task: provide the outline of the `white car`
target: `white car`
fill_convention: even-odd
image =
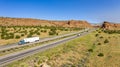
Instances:
[[[77,34],[77,36],[80,36],[82,34]]]

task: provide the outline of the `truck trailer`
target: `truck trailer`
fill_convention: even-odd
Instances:
[[[40,40],[40,38],[38,37],[32,37],[28,38],[25,38],[19,41],[18,44],[21,45],[23,44],[35,42]]]

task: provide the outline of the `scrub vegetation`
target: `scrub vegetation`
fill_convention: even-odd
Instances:
[[[61,27],[47,26],[0,26],[0,45],[7,44],[15,43],[24,38],[35,36],[39,36],[41,38],[45,38],[46,37],[59,35],[68,33],[78,31],[82,29],[83,28],[69,28]]]
[[[42,65],[46,64],[52,67],[120,67],[120,57],[119,59],[120,53],[120,34],[112,34],[104,33],[104,31],[100,30],[98,30],[79,38],[73,40],[66,43],[60,45],[56,47],[34,55],[28,57],[12,63],[12,64],[7,65],[10,67],[30,67],[28,66],[36,67],[40,67]],[[97,36],[95,35],[98,34]]]

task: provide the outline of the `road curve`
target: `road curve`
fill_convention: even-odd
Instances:
[[[38,53],[39,52],[49,49],[73,39],[74,39],[78,37],[88,34],[89,32],[84,32],[84,33],[82,33],[80,36],[75,35],[75,36],[68,37],[64,39],[54,42],[46,44],[19,52],[17,52],[13,54],[10,54],[5,56],[0,57],[0,67],[4,66],[14,61],[27,57],[28,56]],[[90,31],[91,32],[91,31]]]

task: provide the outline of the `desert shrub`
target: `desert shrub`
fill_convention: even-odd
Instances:
[[[108,39],[105,39],[104,43],[109,43]]]
[[[1,39],[6,39],[6,34],[1,34]]]
[[[35,65],[34,67],[39,67]]]
[[[97,32],[100,33],[101,33],[101,31]]]
[[[58,30],[62,31],[65,29],[61,28]]]
[[[1,39],[4,39],[4,35],[2,33],[1,35]]]
[[[41,30],[42,33],[44,30]]]
[[[98,34],[95,35],[96,37],[100,35]]]
[[[56,27],[55,29],[54,27],[49,30],[51,31],[56,31]]]
[[[14,33],[9,33],[9,39],[13,39],[14,37]]]
[[[98,43],[98,45],[101,45],[101,43]]]
[[[24,33],[27,34],[27,30],[25,30]]]
[[[98,32],[100,30],[95,30]]]
[[[31,35],[32,35],[35,33],[33,32],[28,33]]]
[[[54,35],[55,33],[51,31],[49,31],[49,35]]]
[[[14,37],[14,33],[2,33],[1,35],[1,39],[13,39]]]
[[[59,35],[57,32],[56,35]]]
[[[24,36],[24,34],[21,34],[21,36]]]
[[[54,27],[50,29],[49,34],[50,35],[55,35],[56,34],[57,36],[56,27],[55,29]]]
[[[116,34],[120,34],[120,30],[104,30],[105,33],[111,34],[116,33]]]
[[[68,31],[68,29],[65,29],[65,31]]]
[[[88,52],[93,52],[93,49],[88,49]]]
[[[112,38],[110,36],[107,38]]]
[[[99,37],[102,38],[103,38],[103,36]]]
[[[21,37],[18,35],[17,34],[15,38],[18,39]]]
[[[35,34],[40,35],[40,33],[38,32]]]
[[[99,57],[103,57],[105,55],[103,53],[99,53],[98,55]]]
[[[47,30],[43,30],[43,32],[47,32]]]
[[[39,30],[35,30],[34,33],[37,33],[38,31]]]

